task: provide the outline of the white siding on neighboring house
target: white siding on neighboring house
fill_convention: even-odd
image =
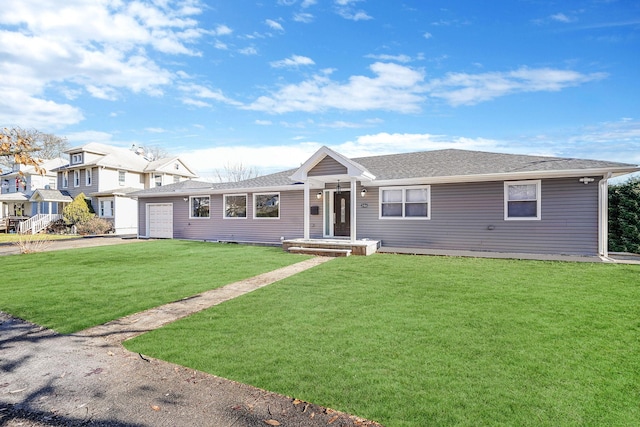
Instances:
[[[137,234],[138,216],[137,201],[128,197],[116,196],[114,198],[114,226],[116,234]]]
[[[144,189],[144,180],[141,180],[141,175],[140,173],[125,171],[125,178],[124,185],[121,185],[119,179],[119,171],[114,169],[101,168],[97,168],[98,172],[98,187],[97,191],[100,192],[112,190],[121,187],[128,187]]]

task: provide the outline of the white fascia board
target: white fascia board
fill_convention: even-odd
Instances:
[[[362,166],[359,165],[343,155],[325,146],[323,146],[317,151],[290,176],[291,179],[295,181],[304,182],[309,179],[307,173],[327,156],[332,158],[347,168],[347,172],[346,176],[349,178],[355,178],[359,180],[365,180],[370,181],[376,177]],[[313,179],[318,179],[318,177],[314,175]]]
[[[537,179],[562,178],[593,176],[603,176],[611,173],[613,177],[640,171],[640,167],[631,168],[625,167],[620,168],[563,170],[559,171],[535,171],[512,173],[504,173],[473,175],[448,176],[438,177],[425,177],[398,179],[380,180],[374,180],[371,184],[376,186],[399,185],[434,184],[501,181],[514,180]]]
[[[286,185],[288,186],[243,187],[221,189],[205,188],[176,190],[171,192],[165,192],[143,195],[135,195],[130,197],[138,199],[186,196],[206,195],[240,193],[255,193],[274,192],[297,191],[303,191],[304,187],[301,185]],[[311,186],[312,189],[323,187]]]

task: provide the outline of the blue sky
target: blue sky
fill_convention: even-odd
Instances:
[[[156,146],[183,157],[205,179],[226,164],[242,163],[268,173],[299,165],[324,144],[350,157],[447,148],[591,158],[640,164],[640,2],[627,0],[546,1],[542,0],[445,1],[317,0],[228,0],[224,1],[118,0],[2,0],[3,18],[0,24],[0,125],[33,128],[68,138],[72,146],[94,141],[121,146]]]

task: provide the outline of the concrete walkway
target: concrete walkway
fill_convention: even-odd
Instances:
[[[90,337],[102,337],[114,343],[121,342],[175,321],[179,319],[258,289],[333,259],[328,257],[316,257],[304,261],[215,289],[158,307],[119,319],[76,333],[75,336]]]

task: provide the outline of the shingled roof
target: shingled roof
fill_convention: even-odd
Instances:
[[[632,164],[596,160],[508,154],[452,149],[439,150],[355,158],[349,160],[364,167],[375,177],[374,181],[413,180],[422,179],[426,181],[435,180],[442,182],[457,180],[481,180],[485,177],[507,176],[511,177],[535,174],[561,176],[567,176],[584,173],[603,173],[611,171],[618,175],[639,171],[640,168]],[[215,192],[275,187],[284,188],[298,184],[290,178],[298,169],[291,169],[238,182],[226,183],[210,183],[192,180],[136,192],[134,196],[146,196],[167,195],[167,193],[193,193]]]
[[[450,149],[365,157],[351,159],[365,167],[376,176],[376,180],[416,178],[427,177],[444,177],[478,175],[509,174],[525,172],[559,171],[598,169],[632,168],[636,165],[606,161],[540,156],[521,155]]]

